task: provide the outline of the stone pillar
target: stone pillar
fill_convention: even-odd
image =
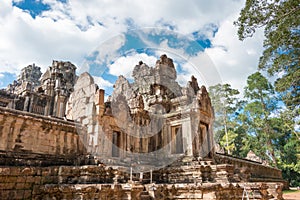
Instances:
[[[124,137],[124,133],[122,130],[119,134],[119,141],[120,139],[119,143],[120,147],[119,145],[119,157],[123,157],[125,155],[123,154],[124,150],[123,152],[125,145]]]
[[[98,102],[99,105],[104,105],[104,100],[105,90],[101,89],[99,91],[98,101],[95,102],[97,103]]]
[[[215,152],[214,147],[214,143],[213,130],[212,125],[211,123],[208,127],[209,130],[208,130],[210,137],[210,158],[214,159],[214,150]]]
[[[56,95],[55,100],[54,112],[53,115],[57,117],[60,117],[61,118],[65,116],[66,99],[66,96],[62,95],[58,95],[60,94]]]
[[[35,98],[34,95],[31,95],[29,108],[28,111],[31,112],[32,112],[34,102]]]
[[[126,150],[130,152],[131,150],[131,143],[130,145],[131,138],[129,137],[131,137],[128,133],[126,136],[126,147],[127,149]]]
[[[28,109],[30,101],[30,97],[28,96],[26,96],[25,99],[23,110],[23,111],[27,111],[30,109]]]
[[[52,110],[52,114],[53,116],[57,116],[57,109],[58,101],[59,97],[58,99],[58,94],[54,96],[54,102],[52,103],[53,105]]]
[[[101,90],[98,90],[95,96],[96,96],[96,100],[95,103],[98,108],[97,111],[100,113],[98,113],[101,117],[104,114],[105,108],[104,100],[105,92],[103,89],[99,89]]]
[[[49,110],[48,114],[54,116],[55,114],[54,115],[55,105],[55,98],[56,100],[55,96],[54,85],[54,81],[52,80],[50,80],[50,84],[49,97],[50,95],[49,104]]]
[[[150,137],[147,138],[146,136],[144,139],[143,137],[143,143],[144,151],[142,152],[147,153],[149,152],[149,148],[147,147],[149,147],[148,142],[149,144],[149,139]]]
[[[191,123],[188,122],[190,122],[190,118],[188,118],[184,120],[182,124],[182,134],[184,139],[185,137],[185,142],[183,148],[185,151],[186,149],[186,155],[188,156],[192,156],[193,154],[193,149],[192,151],[193,143],[193,139],[194,139],[192,135],[192,132]]]
[[[63,118],[65,116],[66,104],[66,96],[60,95],[59,98],[59,103],[58,112],[57,116]]]
[[[169,135],[170,137],[170,132],[168,130],[168,125],[165,125],[162,130],[162,134],[163,142],[162,146],[164,147],[165,151],[166,154],[170,154],[170,150],[169,146],[170,148],[170,141],[171,143],[170,139]]]
[[[48,97],[47,100],[47,101],[44,112],[44,115],[47,116],[50,114],[50,105],[51,101]]]
[[[207,157],[210,157],[211,145],[211,136],[210,132],[209,125],[205,128],[207,128],[206,132],[207,136]]]

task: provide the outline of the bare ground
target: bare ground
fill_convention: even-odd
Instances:
[[[300,200],[300,190],[296,192],[286,193],[288,194],[283,194],[283,198],[286,200]]]

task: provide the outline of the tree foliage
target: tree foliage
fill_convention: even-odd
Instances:
[[[238,35],[240,40],[244,40],[245,38],[253,36],[256,30],[263,27],[265,36],[264,45],[264,51],[259,63],[259,69],[267,70],[270,75],[276,77],[275,87],[276,91],[280,92],[286,104],[290,109],[294,109],[294,114],[298,115],[299,111],[300,97],[299,98],[300,82],[300,61],[299,63],[300,55],[300,22],[299,18],[300,14],[300,0],[246,0],[245,7],[241,10],[239,19],[235,23],[238,27]]]
[[[262,159],[271,165],[281,169],[284,178],[288,180],[292,186],[300,186],[300,157],[300,142],[295,123],[295,118],[290,114],[292,111],[281,106],[282,102],[281,95],[274,91],[274,86],[260,72],[256,72],[248,77],[242,101],[238,97],[239,91],[231,88],[230,84],[218,84],[209,88],[210,96],[214,107],[216,123],[214,125],[214,132],[217,137],[216,142],[227,150],[229,154],[245,158],[248,152],[251,150]],[[227,130],[227,136],[225,133]]]
[[[245,6],[241,11],[238,19],[235,23],[238,27],[238,35],[240,40],[253,36],[258,29],[264,29],[265,40],[263,44],[264,50],[259,62],[258,69],[267,72],[269,76],[273,76],[275,81],[273,85],[278,102],[284,102],[285,106],[278,110],[270,100],[264,101],[265,105],[262,110],[260,106],[263,101],[250,101],[244,106],[244,112],[239,116],[245,122],[243,126],[246,127],[248,138],[249,139],[244,145],[252,149],[257,147],[257,152],[264,153],[269,152],[272,145],[274,155],[270,156],[277,161],[278,167],[282,169],[283,175],[292,185],[296,186],[300,185],[300,167],[300,144],[299,129],[300,97],[299,93],[300,87],[300,22],[299,18],[300,14],[300,0],[246,0]],[[265,100],[268,95],[263,93],[259,94],[259,87],[255,91],[251,91],[252,86],[248,84],[245,94],[246,98],[253,100],[253,97],[259,97]],[[264,140],[260,133],[269,133],[265,145],[263,145]],[[273,89],[265,84],[261,84],[268,91]],[[258,79],[251,84],[256,87],[257,82],[262,82]],[[262,130],[259,125],[266,125]],[[263,117],[260,122],[258,116]],[[251,135],[251,131],[257,135]],[[268,143],[268,138],[271,142]],[[256,79],[257,77],[251,77]]]
[[[209,87],[209,92],[212,100],[212,104],[214,108],[215,114],[215,120],[214,124],[215,136],[216,139],[223,148],[225,148],[228,153],[230,153],[236,149],[235,144],[235,139],[237,135],[234,130],[236,126],[234,118],[235,118],[236,111],[238,107],[239,102],[237,96],[239,94],[238,90],[231,88],[231,85],[227,84],[221,85],[223,84],[217,84],[217,85]]]
[[[247,103],[244,108],[244,113],[247,117],[246,123],[249,125],[248,132],[256,137],[255,145],[252,145],[253,150],[261,157],[266,160],[270,160],[277,167],[277,160],[275,155],[274,140],[277,137],[276,132],[272,126],[272,118],[270,118],[271,113],[276,109],[277,102],[275,97],[275,93],[272,86],[264,76],[260,72],[256,72],[248,77],[247,81],[247,85],[245,88],[245,96],[247,99]]]

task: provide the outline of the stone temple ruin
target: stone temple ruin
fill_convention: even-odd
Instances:
[[[87,73],[76,76],[76,68],[71,62],[54,61],[44,74],[33,64],[24,68],[17,80],[0,92],[0,199],[242,199],[247,197],[257,199],[282,199],[283,181],[280,170],[264,165],[260,162],[237,158],[215,152],[212,127],[214,115],[208,92],[204,86],[199,86],[196,78],[192,77],[185,87],[181,87],[176,81],[177,75],[172,59],[163,54],[153,68],[141,61],[132,72],[133,82],[129,82],[124,76],[119,76],[115,84],[113,94],[105,101],[105,91],[95,84],[92,76]]]

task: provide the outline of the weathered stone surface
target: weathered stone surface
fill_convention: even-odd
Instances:
[[[88,153],[97,153],[97,149],[98,143],[102,141],[104,136],[99,134],[99,123],[97,119],[97,114],[100,110],[99,103],[100,100],[104,104],[104,91],[99,91],[98,86],[94,84],[94,80],[92,76],[87,73],[82,73],[79,77],[74,87],[74,90],[70,96],[67,105],[67,109],[66,118],[70,119],[80,123],[85,129],[85,133],[80,136],[87,149]]]
[[[233,165],[235,170],[237,174],[239,174],[242,180],[246,178],[246,181],[254,180],[259,181],[263,181],[263,180],[272,182],[273,181],[282,181],[282,175],[280,170],[275,168],[263,165],[260,163],[253,161],[244,159],[240,159],[229,156],[227,155],[217,154],[216,153],[215,158],[217,164],[226,163]],[[251,174],[251,176],[248,175]],[[244,173],[246,172],[247,174]]]
[[[93,103],[95,98],[96,88],[96,86],[92,77],[87,73],[82,73],[84,74],[81,74],[76,83],[74,87],[74,92],[72,93],[68,102],[68,107],[66,115],[67,115],[67,118],[74,120],[82,120],[81,117],[84,117],[92,115],[96,112],[92,110],[90,110],[89,105],[90,107],[89,103]]]
[[[18,78],[18,80],[9,85],[6,91],[2,90],[0,93],[0,106],[42,115],[49,115],[62,118],[65,116],[66,103],[71,93],[74,89],[74,85],[77,79],[76,72],[76,66],[69,62],[57,61],[53,61],[52,66],[49,67],[45,73],[41,76],[40,68],[34,65],[30,65],[22,69],[22,71]]]
[[[259,157],[252,151],[250,150],[247,154],[246,159],[261,163],[265,162],[266,161],[264,161]],[[265,164],[267,163],[263,163]]]
[[[108,139],[108,145],[104,145],[100,152],[107,152],[108,157],[112,156],[112,149],[115,149],[113,144],[113,132],[118,133],[122,139],[116,147],[120,150],[117,157],[126,158],[121,161],[132,160],[131,153],[148,153],[162,150],[156,158],[161,157],[162,163],[166,158],[160,155],[177,157],[182,153],[186,152],[189,155],[195,154],[211,157],[212,143],[211,125],[213,120],[213,113],[208,95],[204,86],[200,89],[194,76],[189,84],[193,93],[181,93],[187,88],[182,88],[176,81],[176,71],[172,60],[163,54],[157,62],[155,67],[150,67],[142,62],[135,66],[132,75],[135,81],[131,83],[123,76],[120,75],[114,86],[114,90],[110,100],[104,104],[105,108],[104,116],[100,115],[99,124]],[[175,129],[176,125],[182,132],[176,145],[175,139],[176,133]],[[193,138],[200,137],[198,142],[204,143],[202,145],[193,145]],[[201,123],[207,127],[208,131],[203,131],[198,125]],[[141,162],[153,164],[152,159],[144,160]],[[199,114],[193,114],[196,109]],[[159,160],[156,164],[160,163]]]
[[[51,163],[51,157],[53,163],[64,163],[63,160],[59,161],[64,155],[65,163],[74,163],[67,160],[71,158],[85,153],[85,148],[82,143],[77,132],[78,130],[73,123],[59,119],[56,119],[29,114],[21,111],[15,111],[0,107],[0,164],[13,165],[40,165],[43,163]],[[33,173],[28,169],[24,169],[24,173]],[[16,173],[11,170],[10,174]],[[49,160],[45,159],[49,156]]]
[[[14,83],[8,85],[7,90],[8,92],[13,93],[18,95],[22,95],[25,92],[32,91],[40,85],[40,81],[39,80],[42,74],[41,71],[40,67],[39,67],[34,64],[30,65],[28,65],[28,66],[22,69],[20,74],[18,77],[17,81],[14,81]]]
[[[7,175],[0,174],[0,199],[54,199],[76,199],[80,198],[87,199],[96,199],[100,198],[105,199],[129,199],[172,199],[214,199],[218,200],[227,199],[241,199],[244,188],[257,199],[282,199],[282,194],[280,190],[281,185],[277,183],[230,183],[225,183],[212,182],[199,184],[186,182],[178,183],[151,183],[147,182],[143,184],[138,181],[130,183],[122,183],[120,179],[113,183],[114,177],[122,175],[128,177],[125,172],[103,166],[83,166],[79,167],[65,166],[63,167],[49,167],[45,168],[37,167],[10,167],[9,170],[14,172],[14,175],[8,175],[11,176],[24,177],[24,179],[14,180],[11,182],[7,182]],[[27,180],[36,180],[50,179],[46,182],[28,182]],[[7,167],[0,167],[0,171],[6,171]],[[55,178],[49,178],[50,173]],[[155,179],[154,182],[159,181]],[[30,173],[27,173],[29,169]]]

